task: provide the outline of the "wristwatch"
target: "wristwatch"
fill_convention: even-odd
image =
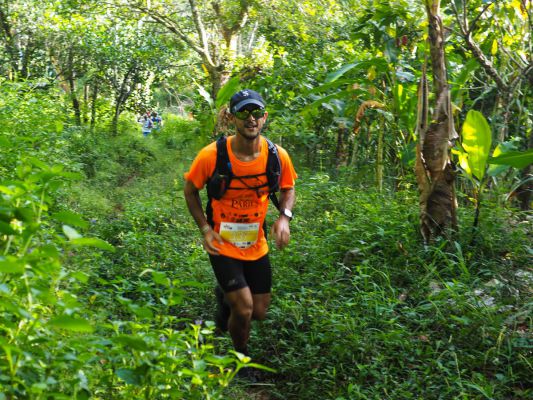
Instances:
[[[284,208],[280,210],[280,215],[282,215],[286,216],[289,220],[290,222],[293,218],[293,214],[291,210]]]

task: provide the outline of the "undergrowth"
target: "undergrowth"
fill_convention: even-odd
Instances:
[[[425,248],[418,232],[418,203],[416,190],[379,193],[364,184],[298,167],[296,216],[291,224],[292,240],[287,250],[271,252],[274,275],[273,300],[268,320],[253,327],[250,348],[254,361],[275,369],[276,373],[263,372],[262,395],[272,399],[524,399],[533,397],[531,270],[531,219],[518,218],[515,211],[485,204],[480,229],[471,230],[473,209],[460,208],[460,231],[453,241],[443,239]],[[67,246],[69,238],[53,220],[40,238],[44,244],[60,236],[67,243],[54,260],[57,275],[63,278],[52,288],[61,292],[60,299],[46,303],[50,314],[60,303],[62,312],[90,319],[97,327],[94,332],[82,325],[82,336],[61,336],[50,329],[29,333],[46,345],[33,357],[62,360],[55,363],[58,371],[70,371],[69,379],[77,388],[72,398],[216,398],[249,399],[255,391],[239,382],[231,382],[235,370],[248,362],[232,354],[228,336],[215,337],[212,327],[215,281],[197,229],[189,215],[182,193],[182,175],[204,142],[193,123],[167,118],[169,123],[152,137],[142,138],[139,132],[127,131],[111,139],[86,131],[66,130],[61,136],[68,144],[69,169],[78,172],[84,178],[58,190],[49,206],[52,211],[76,210],[89,222],[75,228],[113,245],[114,253],[98,241],[100,248]],[[26,378],[40,374],[54,378],[25,392],[28,397],[66,390],[49,370],[35,366],[27,371]],[[27,318],[19,312],[9,311],[13,321]],[[13,335],[17,328],[14,322],[6,329]],[[0,290],[10,290],[17,284],[10,282]],[[269,223],[277,214],[272,207]]]

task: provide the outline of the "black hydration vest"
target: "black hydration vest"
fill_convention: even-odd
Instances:
[[[266,172],[256,175],[237,176],[232,173],[232,168],[227,149],[227,138],[224,136],[217,140],[216,144],[217,150],[217,156],[215,169],[213,175],[207,180],[207,190],[208,200],[206,210],[206,214],[208,222],[213,228],[214,224],[213,217],[213,212],[211,204],[211,199],[220,200],[227,190],[244,190],[249,189],[259,191],[260,189],[268,186],[269,196],[276,208],[279,210],[279,202],[276,196],[276,192],[280,191],[281,166],[277,146],[265,137],[268,147],[268,155],[266,168]],[[242,188],[231,187],[231,181],[234,179],[240,180],[254,178],[266,175],[267,183],[257,186],[249,186],[245,184],[246,187]]]

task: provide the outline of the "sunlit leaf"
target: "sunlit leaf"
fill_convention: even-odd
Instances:
[[[0,260],[0,272],[2,273],[15,274],[19,274],[24,273],[25,269],[25,267],[23,263],[17,260],[13,261],[5,260]]]
[[[73,228],[68,225],[63,225],[62,228],[64,233],[67,237],[69,240],[78,239],[82,237],[82,235],[80,234]]]
[[[81,238],[75,238],[70,240],[69,244],[70,243],[76,246],[85,247],[94,247],[109,251],[114,252],[115,250],[114,246],[103,240],[98,238],[85,238],[79,237]]]
[[[215,106],[212,98],[209,92],[206,91],[202,86],[198,85],[197,84],[199,94],[206,100],[211,107]]]
[[[216,107],[219,108],[223,105],[229,102],[231,97],[237,90],[239,86],[240,82],[240,76],[235,76],[228,81],[219,91],[217,95],[216,102]]]
[[[89,279],[89,275],[88,275],[85,273],[80,271],[76,271],[71,274],[72,277],[79,281],[83,283],[87,283]]]
[[[375,79],[376,77],[376,70],[374,66],[372,66],[368,69],[367,74],[367,79],[369,79],[371,81]]]
[[[387,68],[387,64],[386,60],[377,58],[379,59],[374,59],[365,61],[352,63],[345,65],[338,70],[328,74],[325,81],[327,83],[333,82],[341,77],[346,73],[354,69],[359,70],[366,71],[369,67],[374,67],[376,71],[380,72]]]
[[[80,215],[70,211],[62,211],[52,215],[52,218],[69,225],[85,228],[89,225]]]
[[[94,331],[94,328],[85,319],[77,318],[70,316],[66,315],[62,315],[55,318],[50,321],[50,325],[56,328],[63,329],[76,332],[84,332],[89,333]]]
[[[120,344],[128,348],[137,350],[144,351],[148,350],[148,346],[142,338],[133,336],[123,335],[118,335],[120,336],[113,337],[112,340],[115,343]]]
[[[492,154],[493,158],[510,152],[516,150],[516,146],[514,142],[509,141],[507,142],[503,142],[498,144]],[[491,158],[489,158],[489,167],[486,173],[490,176],[496,176],[506,171],[511,167],[508,165],[501,165],[491,164]]]
[[[496,157],[492,157],[489,161],[490,164],[504,165],[508,165],[520,169],[522,169],[533,163],[533,148],[525,151],[520,152],[516,151],[508,152],[500,155]]]
[[[461,150],[456,149],[452,149],[452,154],[458,155],[458,159],[460,167],[464,170],[466,174],[471,176],[472,172],[470,167],[468,163],[468,154],[465,152]]]
[[[480,180],[483,178],[491,145],[492,139],[491,129],[483,115],[479,112],[471,109],[468,113],[462,129],[462,145],[464,149],[468,154],[468,164],[473,175]]]
[[[491,51],[491,53],[494,57],[497,54],[498,50],[498,43],[496,39],[495,38],[492,42]]]

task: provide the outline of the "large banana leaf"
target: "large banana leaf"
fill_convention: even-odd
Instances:
[[[508,152],[495,157],[490,158],[489,163],[491,164],[504,165],[508,165],[520,169],[522,169],[533,163],[533,148],[522,152],[516,151]]]
[[[480,180],[484,177],[487,161],[491,147],[492,137],[490,126],[484,117],[480,112],[471,109],[468,113],[462,129],[462,146],[468,155],[467,161],[471,172],[476,178]]]
[[[328,74],[325,82],[329,83],[333,82],[343,76],[345,73],[354,69],[359,70],[366,70],[371,67],[377,68],[377,71],[386,71],[388,66],[387,62],[382,58],[376,58],[370,60],[360,61],[344,65],[339,69],[335,71]]]

